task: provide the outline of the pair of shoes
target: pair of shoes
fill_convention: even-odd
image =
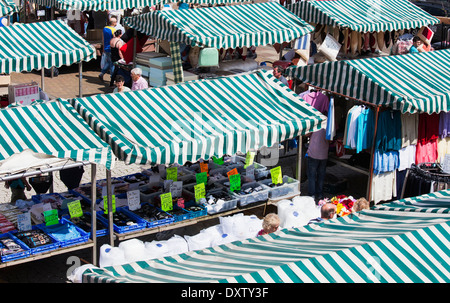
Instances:
[[[103,82],[104,81],[103,76],[101,73],[99,76],[98,76],[101,81]]]

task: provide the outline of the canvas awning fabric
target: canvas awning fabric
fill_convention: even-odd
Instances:
[[[288,6],[287,8],[304,20],[310,23],[341,27],[360,32],[374,32],[400,30],[406,29],[419,28],[423,26],[438,24],[440,21],[422,9],[407,0],[378,0],[374,1],[360,0],[337,0],[321,1],[309,0],[295,3]]]
[[[0,110],[0,122],[2,126],[2,136],[0,136],[0,170],[3,173],[12,173],[2,170],[2,162],[7,160],[14,156],[29,150],[35,153],[46,155],[62,159],[67,159],[79,162],[88,162],[103,165],[110,170],[114,165],[114,156],[109,145],[100,138],[88,125],[68,102],[62,100],[56,101],[36,102],[30,105],[22,106],[8,107]]]
[[[124,18],[126,24],[135,29],[150,36],[172,42],[180,42],[193,46],[219,48],[226,48],[247,47],[279,43],[290,41],[314,31],[312,27],[279,4],[274,2],[266,3],[212,7],[197,9],[190,9],[159,11],[155,11],[132,17]]]
[[[300,98],[296,94],[265,70],[252,73],[209,80],[201,80],[144,90],[71,99],[71,103],[92,128],[107,142],[111,145],[118,158],[128,164],[170,164],[177,163],[182,165],[188,161],[195,162],[201,159],[208,159],[213,156],[220,157],[226,154],[245,153],[251,149],[259,149],[264,146],[269,147],[276,143],[323,128],[326,124],[326,117]]]
[[[364,59],[329,62],[299,67],[291,67],[286,70],[287,75],[298,79],[303,82],[334,92],[372,103],[376,105],[388,106],[394,109],[400,110],[404,113],[414,113],[418,112],[430,113],[446,112],[450,110],[450,49],[411,54]]]
[[[57,8],[63,10],[82,10],[80,11],[89,10],[95,11],[116,10],[122,10],[126,9],[150,7],[168,1],[162,0],[111,0],[107,1],[101,0],[31,0],[31,2],[44,6],[48,6]]]
[[[18,11],[18,9],[14,2],[11,0],[0,0],[0,17],[6,16]]]
[[[326,283],[330,282],[349,283],[370,283],[374,282],[389,283],[448,283],[450,279],[450,223],[449,204],[445,203],[439,208],[444,211],[436,212],[425,212],[411,208],[403,209],[402,199],[398,205],[389,209],[374,208],[351,215],[305,226],[300,228],[286,229],[267,235],[177,255],[146,261],[141,261],[102,268],[91,267],[83,272],[82,277],[84,283],[152,283],[163,282],[178,283],[213,282],[236,283]],[[449,200],[450,192],[447,190],[431,194],[412,198],[416,201],[436,198]]]
[[[0,28],[0,73],[4,73],[9,74],[13,72],[17,72],[37,70],[44,68],[58,67],[91,60],[96,58],[96,53],[95,48],[91,45],[65,23],[61,21],[57,20],[25,24],[14,23],[14,25]]]

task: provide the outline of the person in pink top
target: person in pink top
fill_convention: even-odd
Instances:
[[[307,167],[308,189],[308,195],[314,197],[316,203],[323,198],[323,187],[326,171],[326,167],[328,156],[329,142],[326,138],[326,131],[324,128],[311,134],[306,156],[307,158]]]
[[[131,89],[132,91],[144,89],[148,88],[148,83],[142,76],[142,69],[138,68],[133,68],[130,73],[132,80],[132,87]]]

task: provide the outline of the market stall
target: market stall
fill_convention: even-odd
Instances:
[[[411,30],[418,29],[439,23],[439,20],[407,0],[383,0],[379,1],[349,0],[319,1],[311,0],[294,3],[288,6],[288,9],[310,24],[316,25],[315,31],[312,39],[318,46],[325,42],[334,49],[333,45],[338,45],[336,49],[340,51],[340,57],[380,54],[388,55],[397,52],[396,46],[399,36]]]
[[[255,47],[261,45],[280,43],[293,40],[312,31],[312,27],[277,3],[271,2],[255,4],[212,7],[200,9],[184,9],[164,11],[155,11],[136,16],[125,18],[125,23],[136,30],[152,37],[170,42],[172,62],[165,63],[170,65],[176,80],[175,83],[183,82],[184,75],[181,63],[180,44],[185,44],[191,47],[191,55],[194,59],[190,63],[192,67],[203,66],[220,66],[219,57],[219,50]],[[248,63],[251,59],[245,61],[241,59],[240,64]],[[155,62],[152,67],[158,67],[159,62]],[[255,70],[257,65],[245,71]],[[156,58],[156,61],[167,59]],[[163,73],[160,78],[166,78]]]
[[[190,192],[194,195],[197,174],[206,171],[200,170],[198,161],[203,159],[205,162],[212,158],[221,158],[226,155],[234,155],[239,152],[245,154],[250,151],[256,151],[264,147],[271,147],[283,141],[315,131],[324,127],[324,116],[297,97],[295,93],[275,79],[271,73],[260,71],[256,72],[210,80],[193,81],[171,86],[115,94],[101,95],[70,100],[71,104],[102,139],[110,144],[116,156],[127,164],[147,164],[158,167],[162,165],[165,171],[174,165],[196,164],[197,170],[193,173],[184,173],[183,177],[193,177],[193,184]],[[235,168],[242,172],[243,164],[232,166],[226,170],[217,165],[216,169],[226,172]],[[180,166],[175,181],[186,170]],[[144,198],[150,199],[151,191],[142,194]],[[152,195],[158,197],[163,193],[158,189]],[[299,182],[290,184],[298,191]],[[268,197],[268,191],[264,191],[264,202]],[[156,183],[162,183],[158,173]],[[229,177],[225,174],[225,182]],[[234,199],[234,207],[238,201]]]
[[[325,282],[366,283],[372,282],[391,283],[422,283],[426,282],[439,283],[448,283],[450,272],[448,255],[449,239],[448,228],[450,191],[441,191],[436,193],[394,202],[385,206],[381,205],[347,216],[298,228],[286,229],[267,235],[176,255],[144,261],[105,267],[80,268],[82,282],[89,283],[177,283],[208,282],[239,283]],[[427,205],[421,201],[429,201],[434,199],[438,202]]]
[[[82,96],[82,62],[97,58],[96,57],[95,49],[62,21],[49,21],[30,24],[21,24],[15,23],[14,25],[0,28],[0,45],[2,45],[0,52],[0,74],[10,74],[13,72],[19,73],[24,71],[29,72],[33,70],[41,70],[42,74],[41,79],[41,89],[45,92],[44,69],[66,65],[79,64],[79,96]]]
[[[396,196],[393,192],[396,188],[395,172],[409,168],[412,163],[417,164],[425,162],[443,162],[446,152],[447,133],[443,130],[450,104],[449,79],[449,49],[423,53],[355,60],[336,61],[301,67],[295,67],[287,69],[287,75],[294,78],[320,91],[326,92],[336,100],[340,98],[342,106],[340,120],[337,116],[328,116],[329,120],[338,118],[342,126],[339,134],[330,138],[345,140],[350,122],[346,118],[355,116],[355,122],[358,115],[349,114],[352,106],[358,106],[359,111],[370,109],[372,117],[366,115],[366,129],[360,128],[361,134],[368,134],[365,145],[357,147],[355,135],[346,137],[353,137],[353,143],[344,142],[345,147],[358,153],[364,150],[370,151],[368,171],[369,176],[367,197],[377,202],[381,200],[373,197],[375,188],[391,188],[391,198]],[[391,200],[384,195],[382,200]],[[381,182],[382,177],[387,183]]]
[[[2,137],[0,141],[2,148],[0,152],[0,180],[5,182],[37,176],[38,178],[54,171],[68,169],[89,164],[93,165],[91,179],[94,183],[96,179],[96,165],[102,165],[109,169],[113,168],[115,159],[110,147],[97,136],[67,101],[48,101],[26,106],[11,107],[0,110],[0,118],[3,126]],[[2,251],[2,258],[1,267],[48,257],[55,254],[84,248],[93,247],[93,262],[96,263],[96,236],[95,227],[89,236],[83,232],[78,235],[80,241],[68,243],[71,233],[67,233],[65,244],[50,237],[47,238],[50,243],[39,245],[30,238],[31,234],[37,232],[42,233],[43,229],[61,225],[62,221],[53,222],[47,225],[46,210],[51,217],[57,211],[60,218],[59,212],[64,210],[61,205],[55,205],[40,200],[41,196],[37,195],[26,201],[21,201],[40,208],[33,218],[27,208],[22,212],[18,206],[2,202],[2,239],[9,238],[21,244],[23,250],[17,251]],[[6,220],[17,224],[10,224],[11,229],[5,230],[5,211],[16,214]],[[30,246],[26,246],[18,240],[19,234],[23,234]],[[19,216],[23,216],[28,213],[28,219],[19,220]],[[96,226],[96,218],[92,216],[92,226]],[[43,215],[44,222],[39,221]],[[71,230],[76,228],[71,225]]]

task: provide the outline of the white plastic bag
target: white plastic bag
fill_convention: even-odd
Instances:
[[[207,233],[199,233],[199,234],[192,236],[183,236],[186,240],[188,245],[189,251],[200,250],[209,247],[211,247],[211,243],[213,239],[211,234]]]
[[[101,246],[100,250],[100,254],[99,263],[100,267],[104,267],[116,265],[119,265],[127,263],[123,250],[117,247],[112,247],[107,244],[105,244]]]
[[[143,241],[136,239],[130,239],[119,244],[119,248],[123,251],[125,259],[129,262],[141,261],[146,260],[148,259],[147,252],[145,248],[145,245]]]

